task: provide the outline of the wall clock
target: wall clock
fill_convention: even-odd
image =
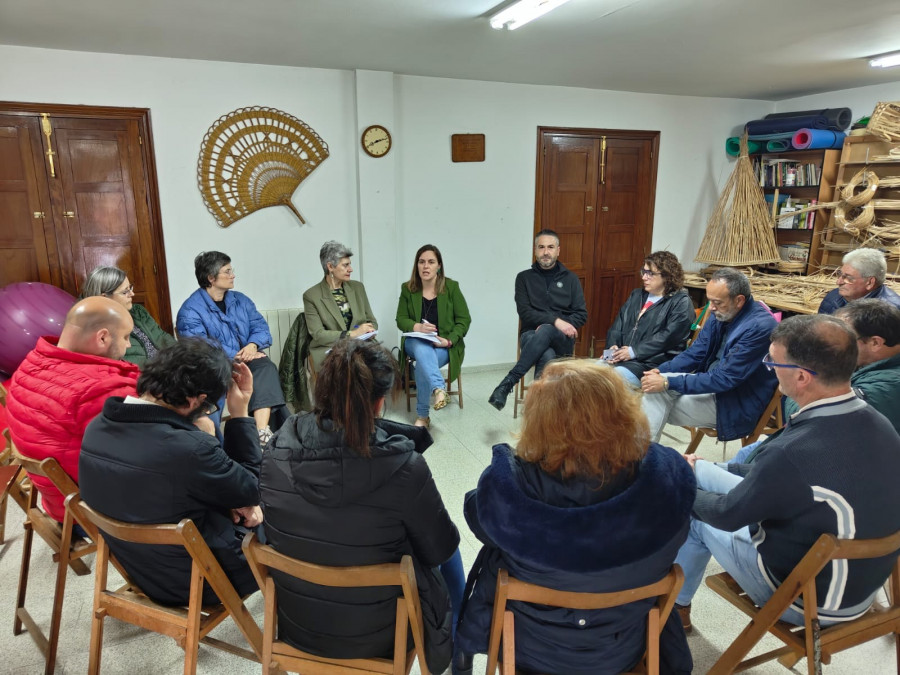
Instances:
[[[388,130],[384,127],[380,125],[371,125],[364,130],[361,137],[361,141],[362,149],[370,156],[374,158],[379,158],[385,156],[390,150],[392,146],[392,139]]]

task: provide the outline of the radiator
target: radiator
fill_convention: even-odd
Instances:
[[[272,336],[272,346],[265,350],[269,357],[276,366],[280,366],[280,359],[284,345],[292,325],[297,316],[304,310],[301,308],[288,308],[286,309],[260,310],[268,325]]]

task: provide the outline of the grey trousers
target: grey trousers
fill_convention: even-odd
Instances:
[[[662,392],[643,395],[642,406],[649,422],[652,442],[659,442],[663,429],[667,423],[682,426],[716,428],[716,422],[715,394],[705,394],[683,395],[670,389]],[[663,373],[663,378],[682,374],[684,373]]]

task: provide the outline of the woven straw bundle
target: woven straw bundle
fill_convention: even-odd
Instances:
[[[285,205],[305,224],[304,219],[291,201],[293,193],[304,179],[329,155],[328,146],[313,129],[300,120],[280,110],[258,106],[238,109],[219,118],[210,128],[203,139],[198,165],[198,184],[207,207],[221,227],[227,227],[244,216],[268,206]]]
[[[728,266],[753,265],[780,261],[771,220],[765,198],[748,156],[747,133],[741,137],[741,152],[734,170],[728,181],[708,222],[706,231],[695,261],[704,262]]]
[[[870,118],[866,129],[871,133],[889,142],[894,143],[900,142],[900,102],[879,102]]]

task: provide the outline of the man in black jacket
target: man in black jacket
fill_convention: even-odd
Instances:
[[[558,261],[560,249],[558,236],[553,230],[543,229],[536,235],[534,245],[535,263],[528,269],[519,273],[515,281],[515,300],[521,323],[520,343],[521,349],[518,361],[491,394],[488,402],[499,410],[503,409],[510,392],[531,367],[535,366],[535,378],[539,378],[544,367],[552,359],[573,354],[577,331],[588,320],[582,287],[576,276]]]
[[[144,368],[137,384],[137,396],[108,398],[101,414],[86,428],[79,464],[81,495],[90,506],[109,517],[136,524],[178,523],[183,517],[192,519],[237,591],[242,597],[258,589],[240,548],[245,527],[254,527],[262,523],[258,483],[261,454],[255,423],[248,410],[253,378],[245,363],[232,364],[222,350],[201,339],[188,338],[160,351]],[[137,545],[110,539],[110,549],[144,593],[157,602],[173,605],[188,605],[192,562],[187,551],[166,546]],[[223,449],[216,438],[208,417],[226,391],[230,420],[225,424]],[[218,600],[209,586],[204,587],[203,604],[215,604]]]

